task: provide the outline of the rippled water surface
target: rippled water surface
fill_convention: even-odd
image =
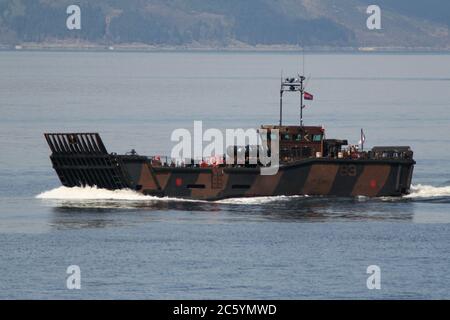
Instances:
[[[411,194],[402,198],[379,198],[270,197],[226,200],[211,202],[147,197],[125,190],[115,192],[93,188],[62,188],[48,160],[49,151],[41,133],[49,131],[99,131],[109,151],[125,152],[133,148],[142,154],[170,154],[170,134],[174,128],[192,128],[194,120],[204,120],[204,127],[228,128],[246,128],[277,122],[279,74],[298,71],[301,58],[294,54],[264,53],[0,52],[0,298],[155,298],[285,298],[289,299],[332,298],[450,298],[450,276],[448,272],[450,257],[450,106],[450,55],[374,55],[308,54],[305,58],[308,91],[314,94],[314,101],[305,108],[305,123],[326,126],[328,137],[347,138],[352,143],[357,143],[361,126],[366,131],[366,145],[411,145],[417,161]],[[82,290],[67,290],[65,269],[70,265],[81,266]],[[381,270],[381,290],[367,290],[368,265],[378,265]],[[285,118],[294,125],[298,120],[296,98],[286,98]]]

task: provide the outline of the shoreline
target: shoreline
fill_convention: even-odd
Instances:
[[[255,52],[280,53],[296,53],[300,52],[311,53],[404,53],[437,53],[446,54],[450,53],[450,48],[420,47],[340,47],[326,46],[304,47],[284,45],[260,45],[252,46],[248,45],[224,46],[192,45],[175,46],[163,45],[133,44],[119,44],[113,45],[89,43],[20,43],[22,44],[10,45],[0,44],[0,51],[78,51],[82,52],[89,51],[96,51],[103,52],[107,51],[116,52],[224,52],[251,53]]]

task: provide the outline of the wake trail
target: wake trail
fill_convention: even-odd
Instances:
[[[253,205],[264,204],[274,202],[283,202],[295,199],[305,199],[309,196],[272,196],[254,197],[232,198],[214,201],[197,200],[168,197],[160,197],[145,195],[129,189],[111,190],[103,189],[95,187],[66,187],[62,186],[57,188],[43,192],[35,197],[39,199],[52,200],[85,201],[93,202],[98,201],[104,201],[121,202],[125,201],[136,202],[154,202],[158,201],[187,202],[198,202],[228,204],[246,204]],[[395,199],[405,199],[418,200],[440,198],[450,198],[450,186],[437,187],[437,186],[417,184],[411,186],[410,194]]]

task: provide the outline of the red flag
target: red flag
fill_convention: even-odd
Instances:
[[[304,99],[307,100],[313,100],[313,95],[305,91],[304,94]]]

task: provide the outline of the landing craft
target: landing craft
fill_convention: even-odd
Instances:
[[[146,195],[207,200],[215,200],[236,197],[245,197],[291,195],[330,196],[348,197],[361,196],[375,197],[386,196],[399,196],[409,193],[415,161],[410,146],[379,146],[365,152],[363,148],[365,137],[361,130],[361,147],[349,146],[347,140],[326,138],[323,126],[303,126],[303,99],[312,100],[314,96],[304,91],[304,76],[297,78],[289,78],[281,80],[280,97],[280,117],[278,125],[265,125],[261,126],[269,151],[273,145],[279,144],[279,166],[276,174],[270,175],[261,174],[262,170],[271,164],[250,161],[249,151],[253,146],[246,146],[240,149],[246,150],[245,163],[230,162],[198,163],[193,160],[177,164],[167,157],[137,155],[135,151],[122,155],[107,152],[99,133],[45,133],[44,135],[51,150],[50,160],[62,184],[67,187],[82,186],[94,186],[111,190],[122,189],[133,189]],[[300,96],[300,125],[282,125],[283,92],[298,92]],[[280,132],[274,136],[272,132]],[[238,146],[232,151],[237,152]]]

